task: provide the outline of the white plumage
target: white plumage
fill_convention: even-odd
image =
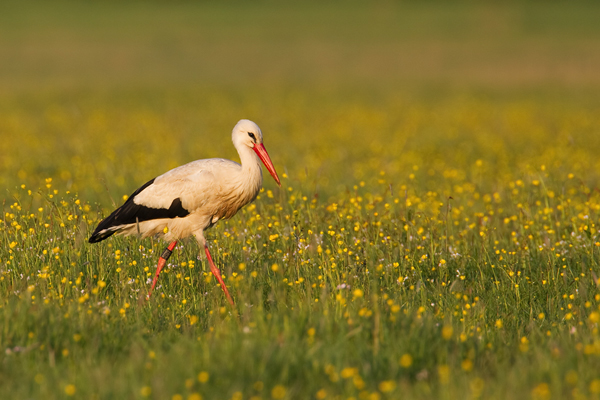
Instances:
[[[172,252],[177,240],[194,235],[200,245],[204,247],[212,270],[232,303],[230,297],[218,271],[212,262],[204,236],[204,231],[220,220],[230,218],[236,214],[238,210],[255,199],[262,186],[262,173],[260,162],[261,160],[279,185],[280,181],[264,145],[261,129],[251,120],[239,120],[232,132],[232,140],[239,154],[241,164],[226,159],[214,159],[198,160],[173,169],[148,182],[133,193],[123,205],[100,223],[90,238],[90,243],[100,242],[113,234],[149,236],[157,236],[173,242],[169,247]],[[162,268],[161,262],[171,255],[165,252],[159,261],[159,265],[151,291]]]
[[[198,160],[174,169],[156,178],[153,183],[135,197],[132,201],[136,204],[155,209],[168,209],[175,199],[180,198],[183,209],[187,210],[190,214],[183,218],[165,218],[146,221],[140,223],[140,231],[143,237],[156,235],[163,236],[165,240],[173,240],[189,236],[196,233],[201,234],[203,230],[214,224],[219,220],[231,218],[241,208],[255,199],[262,186],[262,175],[258,157],[253,154],[255,167],[251,174],[244,174],[241,165],[229,160],[219,159]],[[133,224],[122,230],[122,234],[137,234],[137,226]],[[168,227],[168,232],[164,234],[164,227]]]

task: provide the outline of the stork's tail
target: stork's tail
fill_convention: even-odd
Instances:
[[[128,198],[123,205],[114,211],[107,217],[101,221],[89,239],[89,243],[96,243],[101,241],[124,229],[127,224],[136,223],[140,223],[140,218],[138,218],[138,214],[140,207],[133,202],[134,197],[155,181],[152,179],[139,188],[130,196]]]
[[[96,243],[104,240],[116,233],[120,230],[118,227],[113,227],[105,229],[97,229],[101,227],[99,226],[94,232],[89,239],[89,243]]]

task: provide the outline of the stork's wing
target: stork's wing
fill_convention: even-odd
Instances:
[[[173,202],[178,200],[183,208],[189,212],[193,211],[204,205],[210,198],[210,194],[219,189],[214,174],[209,169],[199,169],[193,170],[185,165],[169,172],[156,178],[153,183],[134,197],[133,202],[141,206],[156,209],[166,209],[170,208]]]
[[[125,203],[100,223],[90,238],[90,243],[101,241],[129,225],[155,219],[184,217],[213,200],[219,193],[221,189],[219,180],[215,176],[214,170],[220,172],[240,165],[227,160],[212,159],[193,162],[174,169],[148,182],[133,193]]]

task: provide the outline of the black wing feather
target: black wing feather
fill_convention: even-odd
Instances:
[[[99,223],[97,228],[89,239],[89,243],[94,243],[104,240],[117,232],[117,229],[111,229],[109,228],[120,226],[156,219],[183,217],[189,215],[189,211],[182,207],[181,198],[174,199],[169,208],[153,208],[138,204],[133,201],[136,196],[153,183],[155,179],[152,179],[138,189],[128,198],[124,204]]]

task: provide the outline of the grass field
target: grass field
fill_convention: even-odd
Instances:
[[[205,4],[182,2],[77,3],[2,3],[0,11],[0,180],[2,206],[0,260],[0,398],[5,399],[413,399],[600,399],[600,26],[595,2],[478,4],[445,2],[292,4],[276,2]],[[237,159],[229,134],[238,119],[248,117],[262,126],[265,144],[283,181],[280,189],[267,174],[258,200],[208,232],[211,251],[237,304],[231,308],[192,240],[180,242],[150,302],[143,300],[164,244],[156,240],[115,237],[94,246],[86,242],[96,223],[142,183],[176,166],[198,158],[223,157]]]

